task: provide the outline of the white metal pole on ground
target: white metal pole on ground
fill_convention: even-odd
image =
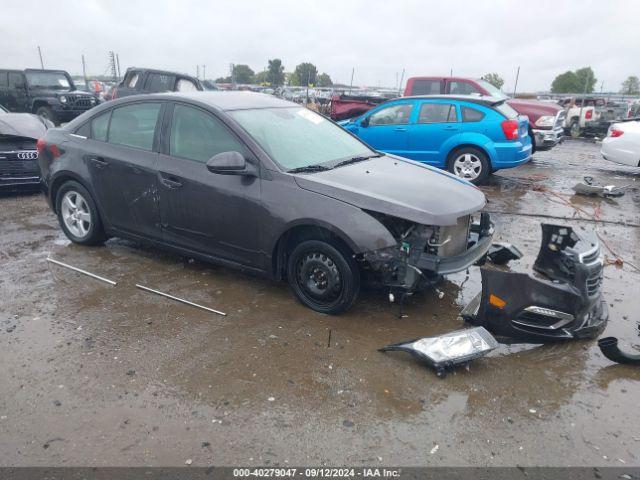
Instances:
[[[226,316],[226,313],[209,308],[189,301],[160,291],[149,288],[140,284],[136,284],[136,287],[143,290],[177,301],[182,303],[202,309],[222,316]]]
[[[83,274],[112,285],[116,285],[116,282],[97,275],[92,273],[70,265],[48,257],[47,261],[55,264]]]

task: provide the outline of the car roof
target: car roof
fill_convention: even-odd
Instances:
[[[244,91],[199,91],[197,92],[170,92],[154,95],[154,97],[165,99],[169,98],[173,100],[191,100],[210,105],[220,110],[225,111],[254,109],[275,108],[300,107],[298,104],[277,98],[271,95],[254,92]]]
[[[467,95],[418,95],[414,96],[401,97],[401,99],[435,99],[452,100],[463,101],[491,107],[504,103],[507,100],[489,96]]]

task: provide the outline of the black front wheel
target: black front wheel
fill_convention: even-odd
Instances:
[[[55,113],[50,107],[46,106],[40,106],[36,111],[36,115],[37,115],[46,120],[48,120],[55,124],[55,125],[59,125],[59,122],[57,117]]]
[[[352,256],[338,246],[319,240],[308,240],[297,245],[289,255],[287,265],[287,278],[292,289],[297,298],[305,305],[318,312],[328,314],[338,314],[347,310],[354,302],[358,296],[360,285],[360,274],[356,263]]]

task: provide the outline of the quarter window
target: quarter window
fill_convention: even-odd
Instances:
[[[127,87],[132,88],[134,88],[136,85],[139,79],[139,75],[140,74],[136,73],[132,75],[127,83]]]
[[[117,108],[113,110],[112,116],[109,129],[108,139],[108,143],[123,145],[151,151],[153,146],[153,141],[158,117],[161,105],[158,103],[143,103]]]
[[[452,104],[436,103],[423,103],[420,108],[418,123],[438,123],[457,122],[457,115],[456,106]]]
[[[170,155],[189,159],[206,163],[210,158],[219,153],[231,151],[235,151],[245,154],[245,148],[222,123],[212,115],[198,109],[182,105],[176,105],[173,114],[170,137]]]
[[[159,92],[172,91],[175,84],[175,76],[166,74],[151,73],[147,82],[148,85],[147,90],[152,93],[155,92]]]
[[[9,88],[15,88],[26,85],[25,84],[25,79],[20,73],[10,72],[8,74],[8,80]]]
[[[177,83],[176,90],[180,92],[185,92],[197,91],[197,87],[196,86],[191,80],[185,79],[179,79]]]
[[[111,110],[98,116],[94,118],[91,122],[91,138],[99,141],[106,142],[110,115],[111,115]]]
[[[476,122],[480,121],[485,117],[484,113],[472,108],[466,107],[461,107],[462,113],[462,118],[463,122]]]
[[[402,104],[398,105],[393,105],[382,109],[372,114],[369,118],[369,125],[391,125],[408,124],[413,105],[410,104]]]

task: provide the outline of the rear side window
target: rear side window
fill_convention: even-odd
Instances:
[[[441,80],[428,80],[416,79],[413,83],[412,89],[410,93],[412,95],[426,95],[441,94]]]
[[[0,87],[7,87],[8,85],[8,77],[7,72],[0,72]]]
[[[172,91],[175,84],[175,76],[173,75],[154,73],[150,73],[147,82],[147,90],[150,92],[159,92]]]
[[[413,105],[409,104],[401,104],[399,105],[393,105],[382,109],[372,114],[369,118],[369,125],[375,126],[376,125],[393,125],[408,124]]]
[[[198,90],[195,84],[195,83],[190,80],[186,79],[179,79],[176,86],[176,91],[183,92],[197,91]]]
[[[22,74],[13,72],[9,72],[8,77],[8,82],[9,88],[16,88],[20,86],[24,86],[25,82],[25,80]]]
[[[505,102],[502,103],[494,107],[497,110],[507,118],[510,119],[517,118],[518,116],[518,112],[511,107],[510,105]]]
[[[450,94],[455,95],[461,95],[480,94],[476,87],[471,84],[467,82],[451,81],[450,84]]]
[[[438,123],[457,122],[457,113],[455,105],[451,104],[437,103],[423,103],[420,108],[418,123]]]
[[[110,114],[111,116],[111,109],[109,111],[98,116],[94,118],[91,122],[91,130],[90,135],[92,139],[104,142],[108,141],[107,140],[107,136]]]
[[[138,73],[134,73],[129,79],[126,85],[130,88],[134,88],[138,82],[139,78],[139,74]]]
[[[206,163],[210,158],[219,153],[231,151],[236,151],[246,155],[246,150],[242,144],[227,128],[223,123],[212,115],[196,108],[176,104],[173,114],[170,137],[170,155]]]
[[[482,112],[473,108],[463,106],[461,108],[462,118],[463,122],[476,122],[481,121],[484,117],[486,115]]]
[[[158,103],[143,103],[117,108],[113,110],[112,116],[109,128],[108,143],[123,145],[150,151],[152,150],[156,125],[161,105]]]

